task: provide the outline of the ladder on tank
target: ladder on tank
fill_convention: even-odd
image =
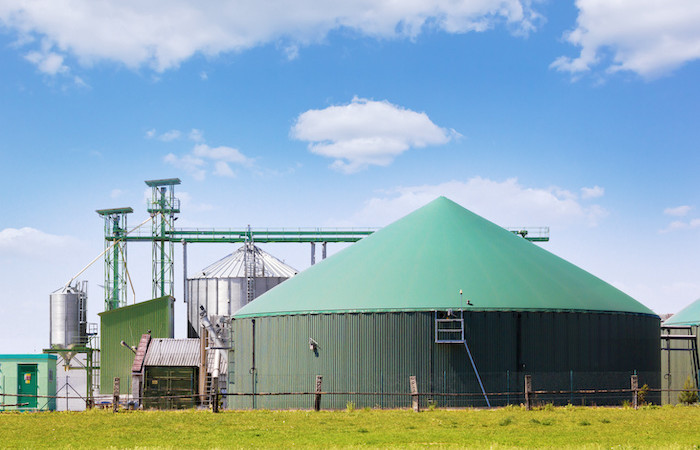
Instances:
[[[464,313],[463,309],[455,310],[450,309],[446,311],[435,311],[435,343],[440,344],[464,344],[467,353],[488,408],[491,407],[489,400],[465,337]]]
[[[250,231],[250,225],[248,229],[250,236],[246,238],[244,249],[244,267],[246,282],[246,302],[249,303],[255,299],[255,278],[256,274],[255,247],[251,232]]]

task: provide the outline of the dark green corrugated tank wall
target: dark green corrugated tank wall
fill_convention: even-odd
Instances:
[[[661,367],[662,389],[682,390],[688,377],[697,384],[696,380],[700,379],[700,373],[696,373],[693,364],[690,341],[684,340],[670,340],[661,339]],[[665,404],[677,404],[679,392],[670,392],[662,392],[661,401]],[[696,336],[696,350],[700,345],[700,326],[690,326],[690,333]],[[676,335],[687,335],[689,331],[678,329],[671,329],[669,334]],[[667,348],[671,348],[670,352]]]
[[[152,338],[172,338],[174,334],[173,319],[174,315],[173,308],[174,299],[170,297],[164,297],[147,301],[105,312],[99,314],[101,319],[100,356],[100,392],[104,394],[112,394],[114,377],[120,377],[120,394],[130,394],[131,376],[131,368],[134,358],[134,353],[120,344],[122,340],[134,348],[138,346],[142,334],[150,330]]]
[[[279,392],[312,392],[316,375],[323,375],[323,392],[377,392],[377,396],[345,395],[323,396],[322,408],[344,408],[349,400],[359,407],[406,407],[410,405],[410,397],[388,395],[409,392],[409,375],[417,376],[420,393],[467,392],[475,395],[467,397],[433,397],[439,406],[481,406],[485,403],[464,346],[459,344],[435,344],[434,339],[434,317],[432,312],[404,312],[400,313],[357,313],[277,316],[237,319],[232,322],[233,348],[229,360],[229,391],[250,393]],[[636,371],[642,383],[659,386],[659,321],[657,317],[632,314],[553,312],[465,312],[467,339],[487,392],[513,392],[513,395],[491,396],[491,404],[519,403],[525,374],[533,375],[534,388],[550,390],[624,388],[628,386],[630,375]],[[236,408],[311,408],[314,397],[308,396],[237,396],[229,398],[229,407]],[[318,343],[317,354],[309,349],[309,337]],[[598,403],[621,403],[619,399],[599,398]],[[253,326],[255,330],[255,367],[253,371]],[[549,400],[565,403],[575,399],[568,397]]]

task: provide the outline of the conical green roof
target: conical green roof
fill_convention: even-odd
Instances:
[[[367,237],[267,292],[238,311],[234,317],[243,317],[307,313],[440,310],[463,307],[473,310],[512,310],[611,311],[655,315],[652,311],[622,292],[585,271],[469,211],[443,196]]]
[[[696,325],[700,325],[700,298],[672,316],[664,322],[664,325],[679,325],[683,326]]]

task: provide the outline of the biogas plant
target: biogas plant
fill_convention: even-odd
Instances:
[[[43,355],[0,355],[0,368],[13,363],[19,380],[36,377],[34,388],[16,394],[50,396],[56,385],[36,374],[56,370],[56,365],[79,366],[86,371],[87,385],[83,393],[86,406],[114,402],[133,408],[221,407],[234,409],[343,408],[350,403],[358,407],[399,408],[412,406],[490,407],[536,401],[558,404],[619,405],[640,393],[653,403],[677,403],[677,391],[690,382],[696,390],[700,373],[697,336],[700,325],[700,302],[662,323],[658,315],[628,295],[541,247],[549,238],[548,227],[504,229],[442,196],[382,229],[280,229],[254,228],[197,230],[174,228],[181,210],[174,191],[180,179],[146,181],[152,192],[147,208],[148,218],[132,229],[126,225],[133,208],[98,209],[105,225],[105,251],[95,260],[103,259],[105,295],[99,326],[87,323],[87,288],[79,273],[49,297],[50,330],[48,346]],[[147,240],[152,246],[152,294],[149,300],[126,305],[129,274],[127,243]],[[187,246],[203,243],[240,243],[238,250],[188,276]],[[295,243],[311,245],[311,266],[300,273],[256,244]],[[182,278],[186,317],[174,317],[175,246],[182,246]],[[187,338],[174,338],[174,322],[187,320]],[[352,244],[326,259],[327,243]],[[316,246],[322,247],[322,259],[316,264]],[[43,408],[35,403],[15,408]],[[45,409],[55,409],[55,402],[46,402]]]

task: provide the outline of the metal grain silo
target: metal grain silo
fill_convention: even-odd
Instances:
[[[233,253],[212,264],[188,279],[188,337],[198,337],[200,328],[199,309],[200,305],[204,306],[212,322],[216,322],[220,317],[228,317],[257,297],[297,274],[296,270],[258,247],[250,244],[245,244]]]
[[[637,301],[587,272],[442,197],[308,269],[235,313],[231,324],[232,350],[229,356],[229,393],[280,392],[313,392],[315,375],[323,376],[323,392],[356,392],[374,395],[324,395],[322,408],[343,408],[351,400],[359,407],[409,407],[410,397],[391,394],[407,393],[409,376],[416,376],[424,404],[430,395],[441,406],[484,406],[488,403],[481,392],[502,394],[489,396],[491,406],[522,402],[524,375],[531,375],[535,390],[621,389],[630,386],[630,375],[638,374],[640,383],[657,389],[660,382],[659,317]],[[310,396],[230,396],[230,408],[311,408]],[[620,404],[629,395],[604,393],[584,399],[599,404]],[[585,397],[563,394],[543,401],[580,403]],[[462,397],[437,395],[467,394]]]
[[[87,280],[74,286],[67,285],[50,294],[50,348],[66,348],[87,343],[87,326],[86,313],[87,291]]]

